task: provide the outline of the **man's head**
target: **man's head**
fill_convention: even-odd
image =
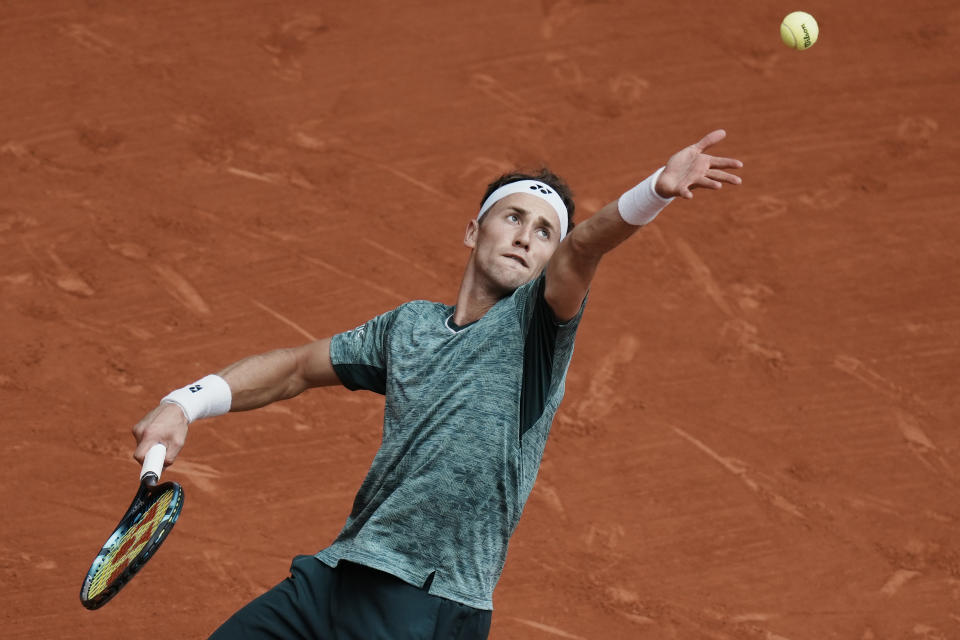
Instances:
[[[574,204],[571,191],[564,181],[546,168],[534,173],[515,172],[506,174],[491,183],[484,194],[478,218],[468,223],[464,244],[474,250],[472,257],[478,274],[501,295],[507,295],[520,286],[536,277],[543,269],[562,239],[573,227]]]
[[[571,189],[563,179],[545,167],[533,173],[513,172],[502,175],[489,184],[481,200],[481,207],[496,190],[505,185],[525,180],[531,180],[544,183],[551,188],[560,197],[567,211],[567,232],[573,229],[575,205]]]

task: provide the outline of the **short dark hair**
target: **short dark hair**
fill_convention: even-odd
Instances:
[[[489,184],[481,200],[481,206],[494,191],[504,185],[523,180],[534,180],[546,183],[555,190],[562,200],[567,210],[568,233],[573,229],[575,205],[572,191],[565,181],[546,167],[542,167],[538,171],[528,173],[521,171],[517,171],[504,174]]]

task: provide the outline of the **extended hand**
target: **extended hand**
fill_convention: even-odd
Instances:
[[[741,178],[722,169],[741,168],[744,164],[737,159],[717,157],[706,154],[706,150],[726,137],[726,131],[719,129],[708,134],[698,142],[685,148],[671,156],[655,187],[657,193],[666,198],[679,196],[690,200],[693,196],[692,189],[701,188],[721,189],[723,183],[740,184]]]

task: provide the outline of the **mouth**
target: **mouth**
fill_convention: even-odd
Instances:
[[[526,261],[521,257],[517,255],[513,254],[504,254],[504,257],[511,259],[517,262],[526,268],[528,265]]]

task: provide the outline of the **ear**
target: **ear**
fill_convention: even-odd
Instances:
[[[464,239],[464,245],[472,249],[476,247],[476,242],[479,231],[479,225],[478,220],[474,219],[469,221],[466,227]]]

